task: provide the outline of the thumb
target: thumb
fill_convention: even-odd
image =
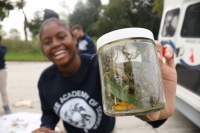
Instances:
[[[64,133],[60,131],[52,131],[54,132],[50,132],[53,133]]]
[[[147,114],[146,117],[151,121],[155,121],[159,119],[160,115],[160,111],[156,112],[150,114]]]

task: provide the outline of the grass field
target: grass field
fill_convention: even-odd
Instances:
[[[41,48],[41,47],[38,41],[29,41],[27,42],[19,40],[15,40],[7,39],[2,41],[2,44],[6,46],[8,50],[6,55],[5,57],[6,61],[47,61],[47,59],[43,54]]]
[[[5,60],[8,61],[47,61],[48,59],[41,53],[25,53],[15,52],[17,53],[12,52],[8,52],[5,57]]]

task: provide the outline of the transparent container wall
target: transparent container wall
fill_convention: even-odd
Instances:
[[[163,88],[161,75],[155,45],[153,41],[148,39],[126,39],[110,43],[103,46],[99,49],[99,60],[101,76],[102,90],[104,108],[104,112],[108,115],[113,116],[136,115],[148,114],[149,113],[161,110],[165,107],[165,101],[164,92]]]

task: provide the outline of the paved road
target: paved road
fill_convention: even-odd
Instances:
[[[40,108],[40,104],[38,96],[37,86],[37,82],[41,72],[45,68],[51,64],[52,63],[46,62],[7,62],[7,69],[8,75],[7,90],[9,95],[11,110],[12,108],[12,112],[20,112],[24,111],[29,112],[41,113]],[[200,133],[200,129],[192,123],[177,110],[176,110],[174,115],[170,118],[168,120],[164,125],[157,129],[154,129],[145,122],[144,122],[139,119],[134,117],[135,116],[125,117],[117,117],[116,127],[114,133]],[[30,100],[35,101],[32,108],[18,107],[17,108],[12,105],[15,102],[20,100],[22,99],[26,99]],[[62,131],[63,129],[61,122],[59,122],[58,126]],[[3,115],[3,110],[4,109],[0,108],[0,116]],[[2,106],[2,104],[0,101],[0,106]]]

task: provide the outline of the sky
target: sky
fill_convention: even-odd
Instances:
[[[44,10],[46,8],[51,9],[58,13],[60,13],[64,11],[64,10],[61,6],[61,4],[62,0],[26,0],[27,3],[25,7],[24,6],[24,10],[28,20],[31,20],[33,17],[35,12],[38,11]],[[19,30],[22,39],[24,39],[24,35],[23,28],[24,17],[21,10],[15,9],[11,11],[9,17],[4,19],[3,22],[0,22],[3,26],[3,30],[8,34],[9,34],[10,29],[15,28]],[[70,13],[72,13],[75,5],[79,0],[65,0],[65,3],[68,5]],[[109,0],[101,0],[102,4],[107,4]],[[88,0],[82,0],[84,3]],[[13,0],[11,1],[15,1],[17,0]]]

